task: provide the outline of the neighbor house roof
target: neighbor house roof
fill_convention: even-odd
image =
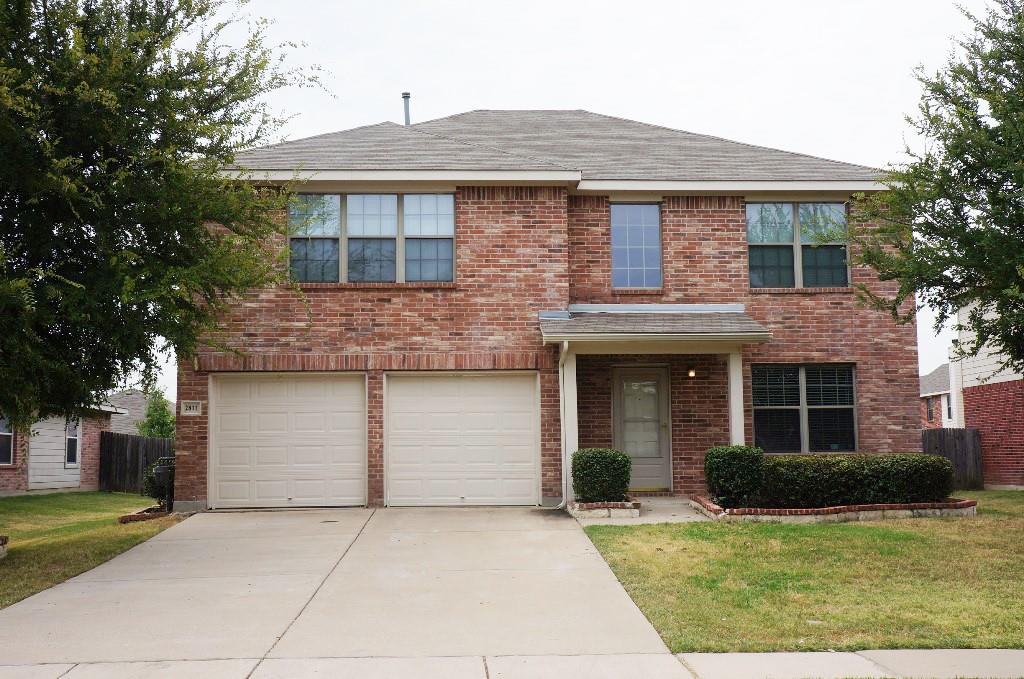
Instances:
[[[872,182],[880,178],[878,169],[738,142],[580,110],[477,110],[416,124],[408,127],[386,122],[272,145],[239,154],[236,165],[249,170],[560,170],[577,172],[582,180],[709,181],[841,181]]]
[[[763,341],[771,338],[768,330],[744,312],[741,305],[571,305],[568,311],[542,312],[539,317],[542,334],[547,341],[625,337],[643,339],[669,338],[673,339]],[[651,307],[653,311],[646,311],[643,307]],[[671,306],[678,306],[679,310],[672,310]]]
[[[944,363],[929,373],[924,375],[920,376],[920,396],[925,396],[950,392],[950,386],[949,363]]]

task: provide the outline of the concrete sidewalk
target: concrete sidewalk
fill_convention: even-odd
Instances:
[[[1024,676],[1024,650],[982,649],[937,649],[933,650],[882,650],[856,652],[770,653],[703,653],[681,654],[677,656],[693,677],[700,679],[827,679],[872,678],[952,679],[960,677],[984,679],[1018,679]]]

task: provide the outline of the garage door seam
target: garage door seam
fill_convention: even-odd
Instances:
[[[246,675],[246,679],[250,679],[258,668],[274,649],[280,641],[288,632],[298,618],[302,615],[309,605],[319,592],[329,578],[335,571],[364,531],[369,522],[376,513],[376,509],[372,509],[370,513],[357,532],[355,536],[344,550],[332,567],[317,586],[305,603],[270,647],[263,655],[248,674]]]

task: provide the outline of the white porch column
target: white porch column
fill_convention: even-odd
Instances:
[[[567,502],[572,500],[571,458],[573,454],[579,447],[576,354],[567,343],[562,346],[565,353],[562,361],[561,400],[563,458],[563,477],[566,481],[565,493]]]
[[[744,445],[745,439],[744,399],[743,380],[742,355],[739,351],[728,353],[728,392],[730,445]]]

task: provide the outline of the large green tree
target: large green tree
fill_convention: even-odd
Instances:
[[[283,121],[269,109],[265,95],[280,88],[311,82],[309,75],[285,67],[277,48],[267,44],[265,22],[250,22],[228,0],[0,0],[0,413],[22,427],[40,416],[80,413],[134,374],[153,375],[164,351],[175,350],[184,358],[191,356],[226,301],[252,287],[266,285],[277,277],[275,262],[265,245],[276,229],[269,213],[285,199],[282,192],[271,192],[221,174],[239,150],[266,142]],[[238,46],[230,46],[227,33],[247,36]]]
[[[962,356],[973,354],[986,343],[1004,354],[1007,366],[1024,370],[1024,1],[1001,0],[992,4],[984,16],[967,15],[974,27],[942,69],[932,75],[919,69],[917,76],[923,90],[918,115],[908,119],[923,142],[921,150],[908,149],[909,161],[891,169],[884,180],[889,191],[861,198],[858,206],[878,228],[856,232],[861,261],[876,269],[882,279],[898,282],[898,293],[888,296],[866,291],[872,302],[899,317],[903,303],[914,298],[937,311],[936,329],[965,309],[964,329],[975,331],[977,340],[957,347]]]

